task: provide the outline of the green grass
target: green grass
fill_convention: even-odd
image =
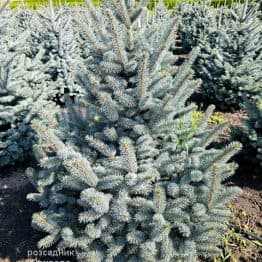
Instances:
[[[48,0],[14,0],[10,3],[10,7],[13,8],[15,8],[19,6],[23,3],[28,7],[31,8],[36,8],[49,5],[48,4]],[[84,0],[53,0],[53,4],[56,6],[64,5],[71,6],[84,5]],[[93,0],[93,3],[97,5],[99,4],[99,0]]]
[[[11,8],[15,8],[17,7],[23,2],[27,7],[34,8],[35,8],[48,5],[48,0],[13,0],[10,5]],[[70,5],[68,6],[75,5],[82,5],[84,4],[84,0],[53,0],[53,2],[55,6],[64,5]],[[164,0],[165,5],[166,4],[168,8],[172,8],[179,3],[184,2],[202,2],[206,0]],[[211,0],[214,5],[228,4],[231,5],[235,0]],[[149,7],[152,7],[157,0],[151,0]],[[99,4],[100,0],[93,0],[94,4]]]

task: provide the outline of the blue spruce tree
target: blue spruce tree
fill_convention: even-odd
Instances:
[[[204,3],[197,3],[193,4],[185,3],[180,3],[174,13],[174,15],[179,19],[178,33],[183,49],[187,52],[191,51],[193,47],[200,46],[205,46],[207,43],[210,34],[217,30],[219,26],[220,19],[219,10],[215,8],[210,4]]]
[[[61,114],[52,116],[46,107],[38,108],[40,119],[33,121],[32,125],[40,138],[34,148],[39,160],[40,170],[28,168],[27,176],[39,192],[29,194],[28,199],[39,203],[45,209],[34,214],[32,223],[34,227],[47,233],[47,236],[38,242],[38,247],[45,248],[56,243],[61,249],[66,247],[76,249],[78,261],[187,261],[197,261],[199,256],[210,257],[219,254],[218,244],[226,227],[225,223],[231,214],[227,206],[229,202],[240,190],[235,187],[225,187],[220,183],[235,172],[236,164],[227,162],[241,149],[240,144],[235,142],[222,149],[210,148],[210,144],[223,131],[225,123],[211,129],[207,127],[207,121],[215,107],[210,106],[196,127],[192,125],[192,115],[196,108],[195,104],[186,104],[188,98],[200,84],[200,80],[192,80],[191,66],[200,50],[194,48],[184,65],[178,68],[173,66],[176,57],[169,50],[175,40],[176,20],[163,16],[163,12],[148,12],[146,7],[149,1],[121,0],[102,1],[101,7],[95,7],[87,0],[86,17],[87,23],[81,25],[88,43],[88,52],[85,60],[86,64],[77,75],[78,83],[85,89],[86,95],[77,102],[67,99],[66,108]]]
[[[231,111],[240,109],[240,104],[247,100],[252,103],[260,100],[262,96],[261,80],[262,60],[261,50],[262,38],[262,26],[256,6],[250,6],[247,0],[241,5],[235,5],[232,9],[231,14],[224,15],[224,18],[219,27],[210,34],[202,48],[202,54],[194,65],[196,75],[203,80],[202,88],[205,100],[215,103],[218,109]]]
[[[23,39],[27,38],[28,32],[26,31],[15,27],[16,23],[16,13],[7,8],[9,1],[6,1],[1,4],[0,11],[0,50],[1,48],[0,57],[0,167],[4,166],[8,164],[12,164],[19,159],[21,160],[30,147],[29,128],[26,124],[27,121],[25,117],[27,109],[22,93],[16,91],[22,87],[17,88],[19,81],[18,81],[21,76],[18,70],[18,56],[23,52],[23,48],[25,47]],[[15,34],[19,34],[18,40]]]
[[[73,78],[73,71],[77,70],[79,61],[79,48],[76,40],[77,38],[73,27],[71,13],[65,8],[61,7],[55,8],[52,0],[49,0],[49,7],[38,10],[38,17],[36,17],[36,22],[34,26],[34,32],[31,34],[35,44],[37,53],[42,52],[41,63],[46,66],[45,73],[46,77],[45,79],[46,85],[52,85],[54,89],[50,92],[49,97],[59,103],[64,102],[64,95],[67,94],[73,96],[81,93],[81,89],[75,82]]]
[[[35,107],[39,107],[42,103],[46,103],[53,108],[56,106],[50,102],[55,101],[59,103],[64,102],[65,92],[72,96],[81,92],[79,87],[74,80],[74,70],[80,66],[76,59],[79,53],[76,44],[73,28],[68,17],[72,14],[66,10],[61,8],[55,11],[51,1],[49,1],[49,7],[43,9],[37,13],[25,8],[19,9],[14,11],[7,8],[8,3],[3,3],[2,11],[0,19],[0,30],[1,34],[0,45],[1,50],[0,55],[0,160],[0,166],[17,163],[15,161],[23,161],[31,150],[31,145],[33,134],[29,126],[31,120],[34,115]]]

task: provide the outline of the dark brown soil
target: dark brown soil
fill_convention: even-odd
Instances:
[[[228,246],[224,246],[224,251],[226,254],[230,254],[230,258],[226,260],[220,260],[227,262],[258,262],[262,261],[262,188],[262,173],[254,173],[252,162],[247,162],[247,158],[243,158],[243,155],[239,154],[234,159],[239,165],[235,175],[226,182],[227,185],[236,185],[242,188],[242,194],[232,202],[232,211],[234,214],[232,221],[231,229],[227,235]]]
[[[262,238],[262,201],[261,203],[262,196],[262,192],[244,186],[242,195],[232,202],[232,210],[235,216],[233,220],[233,228],[229,236],[229,244],[227,247],[231,255],[231,261],[253,262],[257,262],[262,261],[262,242],[255,237]],[[236,235],[232,234],[232,231],[236,233]]]
[[[37,204],[31,203],[26,200],[26,194],[33,191],[32,187],[25,176],[23,168],[19,168],[15,171],[11,169],[1,171],[0,177],[6,175],[10,172],[10,175],[0,179],[0,259],[8,258],[12,261],[16,261],[21,258],[27,258],[27,251],[36,249],[35,244],[41,236],[38,232],[32,229],[31,224],[31,219],[32,213],[38,210]]]
[[[27,194],[36,191],[25,176],[25,167],[20,166],[7,169],[2,169],[0,172],[0,262],[18,261],[22,262],[37,261],[28,258],[33,258],[27,255],[31,253],[29,252],[37,251],[36,243],[45,236],[45,234],[36,230],[31,227],[31,222],[32,214],[40,210],[38,204],[30,202],[25,198]],[[74,257],[62,256],[43,256],[38,258],[37,262],[44,261],[58,261],[71,262],[75,261]],[[56,250],[55,249],[48,249],[47,251]],[[36,255],[32,257],[36,258]]]

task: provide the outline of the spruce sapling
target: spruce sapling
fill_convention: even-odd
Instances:
[[[214,109],[213,105],[209,107],[197,127],[192,128],[192,115],[196,108],[195,104],[185,104],[188,98],[200,84],[200,80],[193,80],[191,67],[200,50],[194,48],[185,64],[178,68],[172,67],[176,58],[169,50],[175,39],[176,19],[161,19],[156,12],[154,16],[146,8],[148,1],[112,0],[102,2],[101,7],[96,7],[86,0],[89,23],[84,25],[89,49],[85,68],[77,74],[78,83],[87,91],[85,97],[75,104],[69,99],[63,115],[68,114],[61,123],[59,116],[51,118],[46,117],[47,108],[39,108],[40,120],[34,120],[32,124],[38,135],[40,141],[34,147],[41,166],[40,170],[27,169],[27,175],[39,193],[30,193],[27,198],[38,203],[45,209],[33,215],[32,226],[47,233],[47,236],[38,242],[38,247],[45,248],[56,243],[60,247],[75,248],[79,261],[195,261],[201,256],[210,257],[219,254],[218,244],[226,227],[225,223],[231,214],[227,206],[230,200],[239,192],[239,188],[222,186],[221,182],[235,172],[236,164],[226,162],[241,149],[241,145],[235,142],[222,149],[208,148],[211,143],[223,131],[225,124],[209,129],[206,124]]]

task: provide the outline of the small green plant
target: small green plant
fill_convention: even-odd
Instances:
[[[214,112],[214,114],[212,114],[208,120],[208,123],[211,125],[215,125],[225,123],[227,121],[224,116],[224,115],[218,112]],[[192,116],[192,124],[193,126],[197,126],[197,125],[201,119],[201,118],[203,115],[204,114],[200,111],[195,111]]]
[[[214,125],[223,123],[227,122],[227,121],[224,116],[224,115],[218,112],[215,112],[210,118],[209,122],[210,124],[214,124]]]

